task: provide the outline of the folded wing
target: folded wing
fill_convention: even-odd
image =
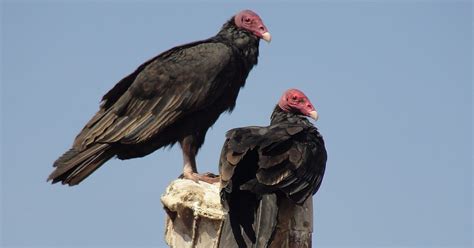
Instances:
[[[327,156],[323,140],[315,127],[287,124],[280,124],[267,127],[251,127],[234,129],[229,131],[220,157],[220,168],[222,187],[229,191],[238,189],[251,191],[257,194],[263,194],[273,192],[281,192],[294,202],[301,205],[306,199],[317,191],[323,178]],[[255,157],[249,161],[248,157]],[[237,170],[238,167],[244,168]]]

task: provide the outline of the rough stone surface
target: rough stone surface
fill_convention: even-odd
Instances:
[[[218,247],[219,236],[226,213],[220,202],[219,191],[219,185],[202,182],[197,183],[193,181],[185,179],[177,179],[168,186],[165,193],[162,195],[161,200],[168,215],[166,222],[165,238],[168,245],[177,248],[204,247],[209,248]]]

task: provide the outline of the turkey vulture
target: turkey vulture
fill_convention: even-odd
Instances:
[[[244,85],[249,72],[257,62],[260,38],[270,43],[271,36],[259,16],[250,10],[245,10],[238,13],[225,23],[216,35],[207,39],[175,47],[166,51],[142,64],[132,73],[121,80],[104,96],[99,110],[76,137],[71,149],[65,153],[54,162],[55,169],[47,178],[53,183],[60,182],[71,185],[77,185],[108,160],[115,156],[122,160],[145,156],[160,148],[180,142],[184,160],[183,177],[196,181],[207,179],[204,175],[197,174],[195,157],[204,140],[207,131],[224,111],[233,111],[239,91]]]
[[[302,91],[291,89],[285,92],[271,115],[271,124],[266,127],[253,126],[233,129],[228,132],[221,153],[219,166],[221,185],[221,197],[224,205],[228,207],[229,224],[221,236],[222,247],[266,247],[271,244],[271,239],[283,239],[282,235],[275,234],[276,230],[285,224],[279,223],[296,217],[302,224],[305,220],[312,227],[312,222],[305,218],[312,214],[312,209],[301,208],[308,198],[316,193],[321,184],[325,169],[327,157],[323,139],[316,127],[305,117],[310,117],[317,120],[318,115],[314,107]],[[285,247],[281,240],[279,244],[274,243],[272,247]],[[308,205],[312,202],[310,198]]]

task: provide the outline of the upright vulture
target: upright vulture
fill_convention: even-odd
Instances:
[[[299,238],[297,233],[285,241],[282,233],[288,234],[289,230],[277,230],[285,228],[280,222],[288,221],[301,222],[301,225],[312,226],[312,212],[297,215],[298,207],[311,200],[310,196],[316,193],[321,184],[326,165],[327,155],[323,139],[318,130],[306,117],[310,117],[317,120],[318,115],[314,107],[302,91],[291,89],[285,92],[279,101],[271,116],[271,124],[266,127],[252,126],[233,129],[227,132],[226,139],[222,149],[219,167],[221,182],[221,197],[224,206],[229,208],[229,221],[222,234],[220,243],[222,247],[294,247],[297,243],[289,244]]]
[[[261,19],[257,14],[249,10],[245,10],[238,13],[225,23],[217,35],[207,39],[175,47],[158,55],[142,64],[132,73],[121,80],[107,93],[103,96],[100,109],[85,126],[75,139],[71,149],[65,153],[54,162],[55,169],[47,178],[53,183],[60,182],[71,185],[76,185],[86,178],[108,160],[115,156],[122,160],[145,156],[160,148],[179,142],[182,148],[184,164],[183,177],[197,181],[207,179],[204,175],[197,174],[195,157],[204,140],[207,131],[224,111],[233,111],[239,91],[244,85],[249,72],[257,63],[260,39],[270,42],[271,36]]]

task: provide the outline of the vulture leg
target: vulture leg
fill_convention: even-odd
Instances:
[[[197,170],[195,158],[197,151],[196,146],[192,144],[193,140],[192,136],[187,136],[187,137],[180,141],[181,148],[183,153],[183,159],[184,163],[183,172],[184,177],[186,178],[193,173],[197,173]]]
[[[220,179],[215,175],[211,173],[198,174],[197,171],[196,161],[195,159],[197,152],[197,147],[194,141],[194,137],[188,136],[183,139],[180,142],[183,154],[183,161],[184,163],[183,168],[183,172],[182,177],[188,179],[195,181],[195,182],[202,181],[210,183],[217,183]]]

